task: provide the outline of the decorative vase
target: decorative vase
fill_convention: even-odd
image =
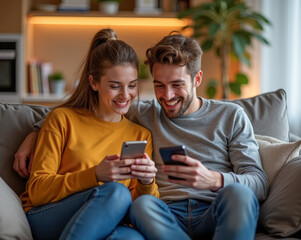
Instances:
[[[53,81],[48,81],[50,82],[50,86],[51,92],[52,93],[59,95],[63,95],[65,92],[65,81],[63,80],[51,80]]]
[[[104,2],[100,2],[99,5],[99,10],[106,14],[108,14],[112,15],[117,13],[119,9],[119,2],[111,1],[106,1]]]

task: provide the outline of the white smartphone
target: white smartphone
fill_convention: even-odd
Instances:
[[[142,141],[127,141],[123,143],[121,153],[121,159],[126,159],[143,158],[147,142],[146,140]]]

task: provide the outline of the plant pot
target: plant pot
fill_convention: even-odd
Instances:
[[[99,5],[99,10],[106,14],[108,14],[112,15],[117,13],[119,9],[119,3],[117,2],[111,1],[113,2],[107,1],[105,2],[100,2]]]
[[[63,80],[54,80],[56,81],[50,80],[50,87],[51,93],[53,93],[59,95],[63,95],[65,92],[65,81]]]

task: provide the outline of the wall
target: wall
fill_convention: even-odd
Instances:
[[[0,15],[0,33],[22,33],[22,0],[8,0],[10,1],[1,0]]]

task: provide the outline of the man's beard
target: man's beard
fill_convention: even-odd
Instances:
[[[163,107],[161,103],[160,104],[162,107],[166,115],[170,118],[175,118],[183,116],[190,106],[193,100],[194,94],[192,90],[191,93],[188,97],[189,98],[183,101],[183,98],[181,98],[183,102],[182,105],[181,109],[180,110],[177,115],[173,116],[169,116],[173,113],[169,111],[166,111],[164,107]],[[163,100],[159,101],[162,102],[162,101]]]

